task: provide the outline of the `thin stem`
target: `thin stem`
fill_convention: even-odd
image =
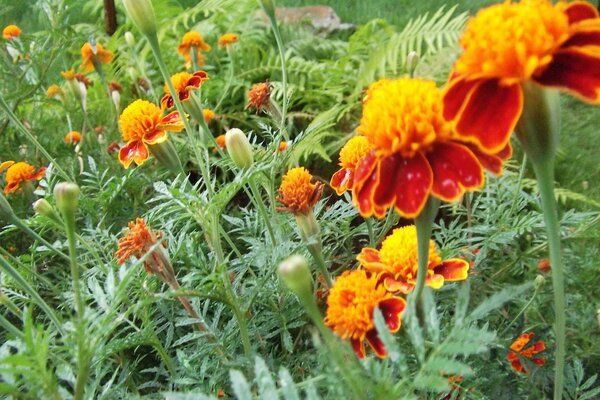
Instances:
[[[515,188],[515,191],[512,204],[509,212],[508,215],[512,215],[517,204],[521,190],[522,183],[526,169],[527,160],[527,156],[528,155],[524,154],[521,166],[519,172],[517,184]]]
[[[226,269],[223,263],[223,271],[222,278],[229,298],[228,302],[232,309],[240,331],[240,335],[245,354],[248,359],[251,359],[253,351],[250,341],[249,333],[245,316],[241,308],[234,290],[233,286]]]
[[[535,286],[534,292],[531,298],[513,319],[505,328],[501,333],[499,336],[502,337],[508,330],[517,320],[529,307],[532,303],[536,297],[539,290],[539,286]]]
[[[537,179],[547,231],[550,261],[552,268],[552,277],[554,297],[556,346],[555,355],[554,400],[561,400],[564,386],[564,366],[566,350],[566,339],[565,335],[566,325],[565,304],[564,271],[561,253],[560,229],[554,192],[554,166],[553,159],[544,159],[537,162],[532,162]]]
[[[276,241],[273,228],[266,208],[264,202],[256,185],[255,181],[251,178],[248,183],[253,197],[259,212],[262,216],[265,222],[271,241],[274,247],[276,245]]]
[[[278,25],[274,15],[268,14],[276,41],[279,55],[281,61],[282,75],[282,80],[283,100],[281,112],[281,122],[282,130],[285,125],[287,108],[288,108],[287,83],[287,73],[286,62],[284,52],[283,43]]]
[[[231,46],[227,46],[227,53],[229,57],[230,61],[229,68],[228,80],[220,98],[215,107],[215,112],[220,109],[220,107],[225,98],[228,93],[232,83],[234,76],[234,66],[233,57],[231,49]]]
[[[307,247],[309,251],[315,260],[317,264],[319,270],[326,280],[327,288],[331,288],[333,283],[332,278],[326,266],[324,258],[322,254],[322,250],[320,245],[318,245],[307,243]]]
[[[414,290],[414,298],[419,302],[421,302],[421,298],[425,284],[428,266],[429,246],[432,230],[434,220],[440,205],[440,201],[432,196],[430,196],[422,211],[415,219],[415,223],[417,234],[418,260],[418,269],[416,286]]]

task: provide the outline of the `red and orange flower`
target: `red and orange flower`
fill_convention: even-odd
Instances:
[[[288,211],[294,214],[309,214],[316,203],[320,198],[323,190],[323,184],[314,181],[313,176],[303,167],[291,168],[283,177],[279,188],[277,200],[284,205],[280,210]]]
[[[203,55],[202,56],[202,51],[209,51],[212,47],[206,43],[203,38],[199,33],[191,31],[186,33],[183,37],[178,47],[178,53],[184,56],[186,63],[186,67],[188,68],[192,65],[191,56],[192,49],[195,49],[197,56],[197,65],[200,66],[204,65],[205,59]]]
[[[237,35],[233,33],[227,33],[223,35],[218,39],[218,43],[219,47],[224,48],[231,44],[232,44],[238,41],[238,35]]]
[[[140,259],[154,247],[158,242],[162,240],[162,233],[160,232],[151,230],[146,224],[142,218],[137,218],[136,221],[130,221],[127,228],[124,232],[123,236],[119,239],[118,250],[114,253],[117,260],[117,265],[123,265],[130,257],[134,257]],[[156,273],[157,267],[161,269],[162,261],[159,253],[153,251],[150,257],[144,262],[145,270],[149,273]]]
[[[330,186],[335,190],[338,195],[342,195],[347,190],[352,188],[354,180],[354,173],[358,164],[373,148],[368,139],[364,136],[355,136],[348,141],[341,150],[339,156],[339,164],[342,168],[334,173],[330,181]]]
[[[264,108],[268,106],[270,98],[271,90],[271,85],[267,80],[266,82],[258,83],[253,85],[247,94],[248,98],[248,102],[244,109],[247,109],[252,107],[255,108],[257,113]]]
[[[0,173],[6,170],[5,181],[7,182],[3,193],[8,194],[16,192],[25,183],[42,179],[45,175],[46,169],[44,166],[36,171],[34,167],[27,163],[23,162],[6,161],[0,164]]]
[[[353,348],[358,357],[362,359],[365,355],[364,341],[366,340],[377,356],[382,358],[386,356],[387,352],[377,333],[374,322],[374,311],[377,306],[381,311],[391,333],[397,332],[401,326],[401,316],[405,308],[405,300],[390,293],[380,284],[376,276],[364,270],[345,271],[345,272],[337,278],[330,290],[327,299],[327,309],[324,322],[337,335],[346,340],[350,340]]]
[[[89,42],[86,42],[81,49],[82,63],[80,67],[84,72],[90,72],[94,70],[94,65],[93,61],[94,57],[102,64],[106,64],[110,62],[113,57],[113,53],[109,51],[104,49],[102,45],[98,43],[95,45],[95,49],[91,46]]]
[[[70,131],[65,135],[64,139],[65,143],[70,144],[75,144],[80,142],[82,138],[82,136],[80,132],[76,131]]]
[[[2,34],[4,39],[8,40],[12,40],[19,37],[21,34],[22,30],[16,25],[11,24],[3,28]]]
[[[456,63],[444,95],[444,116],[452,122],[460,139],[476,144],[484,153],[492,154],[504,149],[521,116],[525,102],[523,85],[527,83],[561,89],[591,103],[600,103],[600,20],[597,9],[585,1],[559,2],[554,6],[549,0],[523,0],[518,3],[507,1],[485,8],[470,20],[460,43],[464,51]]]
[[[418,267],[417,246],[417,233],[414,225],[396,229],[383,242],[379,251],[373,248],[363,248],[357,259],[364,268],[377,276],[387,290],[394,293],[399,292],[407,295],[416,285]],[[456,258],[442,260],[434,242],[430,239],[426,280],[425,284],[435,289],[441,288],[445,282],[450,282],[464,280],[468,277],[469,263],[464,260]]]
[[[147,101],[138,99],[129,105],[122,113],[119,119],[119,123],[122,134],[122,139],[127,143],[119,151],[119,160],[126,169],[134,162],[139,166],[149,158],[149,146],[161,143],[167,140],[167,131],[178,132],[184,129],[184,124],[179,113],[175,111],[163,116],[163,110],[152,103]]]
[[[360,162],[354,172],[352,192],[354,203],[363,217],[373,216],[381,218],[392,205],[400,215],[406,218],[412,218],[419,215],[430,194],[444,201],[456,201],[467,191],[477,190],[484,185],[484,167],[495,173],[501,173],[503,160],[510,156],[511,150],[509,143],[494,155],[484,155],[474,147],[458,141],[452,126],[442,117],[442,93],[432,81],[405,77],[392,80],[380,80],[369,87],[363,102],[363,114],[357,131],[366,137],[373,148]]]
[[[528,372],[523,365],[521,361],[523,359],[527,359],[538,366],[543,366],[545,363],[545,357],[533,357],[546,349],[544,341],[538,341],[526,349],[524,349],[535,335],[532,331],[521,335],[518,339],[513,342],[507,355],[507,360],[511,362],[511,366],[517,373],[528,374]]]
[[[191,90],[199,88],[205,80],[209,80],[208,75],[205,71],[198,71],[192,74],[187,72],[177,73],[171,76],[171,81],[176,91],[179,98],[182,102],[189,98]],[[161,100],[161,106],[164,108],[172,108],[175,104],[168,85],[165,82],[164,88],[165,94]]]

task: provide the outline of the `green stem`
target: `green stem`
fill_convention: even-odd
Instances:
[[[253,352],[250,340],[249,333],[245,316],[239,303],[232,284],[224,264],[222,266],[223,270],[222,279],[228,294],[229,300],[228,302],[232,309],[240,331],[240,335],[245,355],[249,359],[251,359]]]
[[[276,241],[273,228],[266,208],[264,202],[260,193],[253,178],[251,178],[248,183],[253,197],[259,212],[262,216],[265,222],[273,246],[276,246]]]
[[[417,302],[421,302],[421,298],[425,284],[428,266],[429,246],[432,230],[434,220],[440,205],[440,201],[432,196],[430,196],[422,211],[415,219],[415,224],[417,233],[418,263],[417,281],[414,291],[414,297]]]
[[[281,36],[278,24],[276,20],[275,15],[267,12],[272,28],[276,40],[279,56],[281,61],[282,75],[282,82],[283,100],[281,112],[281,124],[282,130],[285,125],[287,108],[288,108],[287,83],[287,73],[286,62],[284,52],[283,42]]]
[[[230,89],[234,76],[234,65],[232,53],[231,48],[231,46],[227,46],[227,53],[229,57],[230,61],[229,68],[228,80],[220,98],[215,107],[215,113],[219,110],[221,105]]]
[[[527,159],[527,155],[525,154],[524,153],[522,163],[520,168],[519,173],[517,184],[515,188],[515,191],[512,204],[509,212],[508,215],[512,215],[518,201],[521,190],[522,183],[526,169]]]
[[[539,290],[539,286],[535,286],[534,292],[531,298],[513,319],[505,328],[498,337],[502,337],[525,311],[527,310],[532,303],[536,297]]]
[[[547,232],[550,261],[552,268],[552,277],[554,297],[556,346],[555,357],[554,400],[561,400],[564,386],[564,366],[566,350],[566,339],[565,335],[566,325],[565,304],[564,271],[561,253],[560,229],[556,202],[554,192],[554,164],[552,158],[546,158],[532,163],[537,178]]]
[[[315,260],[318,268],[321,273],[325,279],[327,284],[327,288],[331,288],[333,284],[332,278],[327,268],[322,252],[321,246],[313,244],[307,243],[307,247],[309,251]]]

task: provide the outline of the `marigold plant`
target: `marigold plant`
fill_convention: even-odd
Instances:
[[[195,50],[197,57],[197,65],[200,66],[204,65],[205,59],[201,52],[205,51],[209,51],[212,47],[206,43],[201,35],[197,32],[192,31],[184,34],[180,43],[177,50],[179,54],[183,55],[186,62],[186,67],[190,67],[192,65],[192,61],[191,57],[192,49],[196,49]]]
[[[285,206],[280,209],[297,214],[308,214],[321,196],[324,185],[318,182],[313,182],[313,176],[303,167],[291,168],[283,177],[278,192],[277,200]]]
[[[25,162],[6,161],[0,164],[0,173],[6,171],[5,179],[6,185],[4,189],[4,194],[9,194],[17,192],[21,187],[24,184],[28,182],[40,180],[44,177],[46,171],[45,167],[40,168],[36,171],[33,166]]]
[[[179,98],[182,102],[187,100],[189,98],[191,90],[200,88],[203,82],[209,79],[208,74],[204,71],[198,71],[193,74],[186,72],[177,73],[171,76],[171,81],[176,91]],[[169,89],[168,85],[165,82],[164,89],[165,94],[161,100],[161,106],[165,108],[172,108],[175,104],[172,94]]]
[[[533,357],[546,350],[545,344],[541,339],[525,349],[525,348],[536,334],[532,332],[528,333],[524,333],[511,344],[510,349],[507,355],[507,360],[511,363],[511,367],[517,372],[523,374],[528,374],[527,370],[522,363],[522,359],[526,359],[538,366],[543,366],[545,363],[545,357]]]
[[[3,28],[2,35],[4,39],[8,40],[12,40],[21,36],[22,30],[16,25],[12,24]]]
[[[89,42],[85,42],[81,49],[82,62],[80,68],[85,72],[90,72],[94,70],[94,63],[93,61],[95,57],[100,63],[105,64],[109,63],[113,57],[113,53],[109,51],[104,49],[102,45],[98,43],[93,47]]]

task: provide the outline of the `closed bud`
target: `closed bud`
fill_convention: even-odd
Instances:
[[[289,289],[293,291],[301,300],[312,296],[312,280],[310,270],[306,260],[303,256],[297,255],[292,255],[280,263],[278,269],[279,275]]]
[[[534,287],[535,289],[539,289],[545,282],[545,277],[542,275],[537,275],[534,281]]]
[[[126,31],[124,34],[124,37],[126,42],[130,47],[134,47],[135,45],[135,39],[133,35],[130,31]]]
[[[33,203],[33,208],[36,213],[50,218],[54,218],[55,214],[53,208],[47,200],[43,199],[40,199]]]
[[[412,76],[418,64],[419,60],[419,55],[415,51],[411,51],[407,56],[406,63],[407,65],[407,69],[410,75]]]
[[[79,186],[74,183],[68,182],[61,182],[56,185],[54,189],[54,194],[57,206],[60,211],[64,215],[68,213],[73,213],[77,210],[80,192]]]
[[[150,0],[122,0],[127,14],[132,21],[143,34],[147,36],[155,36],[157,31],[156,24],[156,18],[152,4]]]
[[[243,169],[249,168],[253,162],[253,152],[251,144],[245,134],[240,129],[234,128],[228,131],[225,135],[225,142],[227,151],[231,158],[238,168]]]
[[[120,111],[120,95],[119,91],[115,90],[111,90],[110,93],[112,101],[117,111]]]

